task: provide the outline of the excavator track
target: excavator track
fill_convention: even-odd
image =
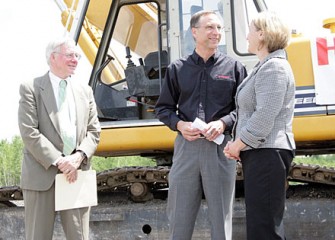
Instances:
[[[153,199],[152,193],[154,190],[163,189],[168,187],[168,175],[170,168],[168,167],[159,166],[155,167],[126,167],[113,169],[104,171],[97,174],[97,186],[98,192],[111,191],[120,191],[129,190],[130,195],[133,201],[138,202],[144,202]]]
[[[168,179],[170,167],[166,166],[146,167],[140,166],[142,167],[135,166],[137,167],[124,167],[107,170],[97,173],[97,187],[98,193],[119,192],[128,192],[131,199],[136,202],[144,202],[154,199],[153,192],[168,188]],[[332,166],[331,168],[321,167],[317,165],[310,165],[293,163],[287,180],[294,182],[319,184],[335,186],[335,170]],[[6,206],[13,206],[11,201],[23,199],[22,192],[18,186],[13,186],[9,187],[4,187],[0,188],[0,204]],[[242,181],[243,179],[242,165],[238,161],[236,172],[236,181]]]
[[[289,181],[293,181],[309,183],[317,183],[329,185],[335,185],[335,170],[333,167],[329,168],[323,167],[317,165],[313,165],[299,164],[293,163],[290,171],[288,179]]]
[[[0,206],[6,206],[10,207],[13,206],[17,206],[10,201],[17,200],[22,200],[23,198],[22,192],[20,188],[17,186],[8,186],[4,187],[0,187]]]

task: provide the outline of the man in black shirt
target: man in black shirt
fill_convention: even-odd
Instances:
[[[190,24],[196,45],[193,54],[172,63],[167,70],[162,90],[155,109],[158,119],[171,129],[178,132],[174,149],[173,164],[169,176],[169,186],[167,211],[170,227],[170,239],[177,240],[187,240],[192,238],[193,231],[203,192],[208,203],[209,217],[211,225],[211,238],[218,240],[232,239],[232,211],[235,188],[236,162],[227,159],[223,153],[223,148],[230,139],[230,132],[235,119],[234,109],[235,109],[234,99],[236,88],[248,74],[242,64],[217,50],[221,37],[222,26],[219,17],[213,11],[201,11],[192,16]],[[192,123],[198,117],[207,124],[203,130],[192,127]],[[222,133],[226,137],[220,145],[213,141]]]

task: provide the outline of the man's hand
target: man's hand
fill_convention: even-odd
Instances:
[[[224,132],[226,125],[220,120],[216,120],[218,121],[213,121],[207,124],[207,127],[203,130],[202,134],[206,137],[207,140],[211,141],[215,140],[218,136]]]
[[[82,156],[83,155],[79,152],[75,152],[74,154],[63,157],[61,157],[57,164],[58,169],[64,173],[66,177],[67,181],[71,183],[76,181],[77,179],[77,174],[78,174],[77,170],[79,167],[83,159]]]
[[[179,121],[177,124],[177,128],[181,133],[185,139],[189,141],[193,141],[201,137],[201,132],[199,129],[191,127],[192,122]]]

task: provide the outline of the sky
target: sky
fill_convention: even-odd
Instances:
[[[273,6],[273,10],[277,12],[284,19],[291,24],[291,28],[296,30],[302,33],[307,36],[324,33],[329,33],[329,30],[322,27],[323,20],[330,18],[335,18],[335,0],[266,0],[267,4],[269,8]]]
[[[3,86],[0,89],[0,102],[1,106],[0,129],[0,140],[4,139],[11,140],[13,136],[19,135],[17,119],[17,113],[19,97],[19,86],[22,81],[31,79],[46,73],[48,69],[45,57],[45,48],[49,40],[59,36],[64,35],[64,29],[61,23],[61,13],[54,0],[11,0],[2,2],[0,8],[0,18],[2,34],[0,40],[1,51],[0,60],[1,77]],[[322,19],[335,17],[335,1],[333,0],[268,0],[268,5],[278,12],[281,16],[291,23],[293,28],[307,36],[319,32],[321,33],[330,31],[322,29]],[[76,76],[88,80],[91,67],[86,59],[82,58],[78,66]]]
[[[64,35],[64,28],[61,22],[61,12],[54,0],[11,0],[9,1],[2,1],[0,8],[1,35],[0,42],[1,49],[0,60],[0,64],[2,83],[0,90],[1,117],[0,118],[0,140],[6,139],[11,140],[13,136],[19,135],[17,119],[17,115],[19,96],[19,86],[22,81],[28,80],[45,74],[49,69],[46,62],[45,53],[46,46],[51,39]],[[83,76],[88,80],[91,66],[89,64],[87,59],[81,58],[76,71],[77,77]]]

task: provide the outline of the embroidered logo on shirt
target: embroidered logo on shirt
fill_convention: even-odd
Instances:
[[[218,80],[230,79],[230,76],[224,75],[217,75],[215,79]]]

